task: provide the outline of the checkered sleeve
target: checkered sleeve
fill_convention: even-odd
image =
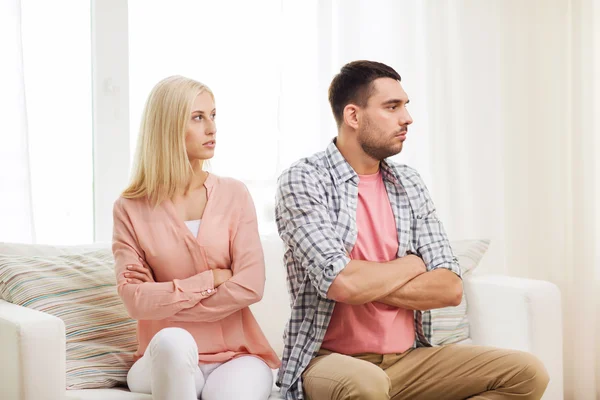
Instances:
[[[418,173],[413,170],[412,181],[417,194],[418,202],[418,207],[414,208],[416,224],[413,233],[414,237],[413,242],[417,251],[419,256],[423,259],[428,271],[434,270],[440,268],[446,268],[452,271],[461,277],[461,273],[458,261],[454,255],[448,238],[442,223],[437,216],[436,209],[429,192],[424,182]]]
[[[320,296],[326,298],[330,286],[335,278],[350,260],[347,255],[342,240],[336,232],[330,218],[325,189],[323,184],[319,182],[316,171],[311,171],[309,166],[299,164],[291,167],[282,174],[278,181],[276,200],[276,221],[280,237],[307,274],[312,284],[316,289]]]

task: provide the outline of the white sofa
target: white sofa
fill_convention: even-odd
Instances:
[[[539,357],[547,368],[551,379],[544,400],[563,400],[561,299],[558,287],[548,282],[501,276],[480,276],[476,274],[465,278],[464,286],[469,304],[468,314],[471,322],[471,339],[473,344],[488,345],[528,351]],[[122,389],[94,389],[65,391],[65,328],[61,319],[47,314],[8,303],[0,299],[0,400],[150,400],[151,396],[131,393]],[[251,307],[273,347],[281,354],[283,329],[289,315],[289,303],[286,288],[281,245],[277,237],[262,238],[267,264],[267,283],[263,301]],[[280,399],[275,388],[271,399]],[[5,246],[0,251],[7,251]]]

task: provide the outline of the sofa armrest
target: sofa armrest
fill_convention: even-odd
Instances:
[[[0,399],[17,400],[64,399],[66,386],[65,327],[62,320],[48,314],[16,305],[0,300]]]
[[[475,276],[465,278],[464,287],[468,303],[468,315],[471,327],[471,338],[474,344],[508,348],[530,352],[538,357],[545,365],[550,377],[550,382],[543,399],[563,399],[563,363],[561,294],[558,287],[550,282],[504,276]]]

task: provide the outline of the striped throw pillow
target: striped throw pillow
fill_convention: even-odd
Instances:
[[[29,246],[34,250],[31,255],[7,254],[0,253],[0,298],[12,303],[47,313],[63,319],[66,329],[66,371],[67,389],[106,388],[125,384],[127,373],[133,362],[132,358],[137,346],[135,321],[129,318],[116,290],[111,249],[83,250],[54,255],[35,255],[35,246]]]
[[[457,306],[431,310],[431,343],[434,345],[442,345],[462,342],[470,337],[468,316],[467,315],[467,298],[463,292],[462,302]],[[477,266],[483,257],[489,246],[490,240],[462,240],[460,241],[452,241],[451,246],[460,266],[463,277],[468,276]]]

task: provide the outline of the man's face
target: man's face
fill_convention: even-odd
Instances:
[[[413,122],[411,117],[406,108],[409,99],[400,82],[391,78],[379,78],[372,82],[372,93],[365,107],[360,108],[359,114],[358,141],[364,152],[376,160],[381,160],[399,153],[402,149],[403,143],[406,138],[408,126]]]

